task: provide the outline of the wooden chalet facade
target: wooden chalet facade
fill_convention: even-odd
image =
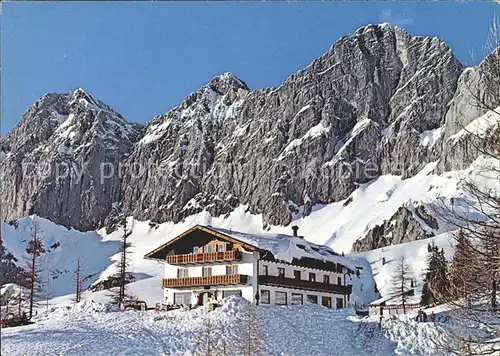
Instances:
[[[233,295],[239,295],[255,303],[257,296],[261,305],[291,305],[311,303],[324,305],[329,308],[344,308],[350,298],[352,287],[347,284],[348,277],[353,271],[340,263],[331,262],[341,257],[324,246],[310,244],[301,237],[296,236],[296,228],[293,236],[285,235],[254,235],[200,225],[197,225],[147,254],[144,258],[165,261],[165,276],[161,286],[164,291],[164,304],[177,305],[181,304],[193,306],[202,305],[212,300],[218,300]],[[303,249],[304,254],[287,261],[279,259],[273,250],[277,245]],[[326,254],[325,258],[318,258],[319,253]]]

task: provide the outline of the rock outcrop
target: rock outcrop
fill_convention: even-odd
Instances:
[[[280,87],[251,91],[230,73],[215,78],[206,86],[190,96],[179,106],[156,118],[146,126],[146,136],[140,141],[128,162],[144,167],[152,162],[155,168],[136,179],[128,171],[122,183],[122,212],[143,219],[179,221],[189,214],[205,209],[216,215],[225,214],[241,203],[248,205],[251,212],[263,214],[265,224],[277,225],[290,223],[294,206],[303,206],[306,215],[314,204],[325,204],[344,199],[360,184],[387,173],[411,176],[439,155],[435,148],[421,144],[421,134],[443,126],[448,102],[453,98],[458,78],[463,69],[446,44],[437,38],[410,37],[404,30],[387,25],[371,26],[360,28],[354,35],[341,38],[328,51],[305,68],[286,79]]]
[[[116,169],[131,151],[134,144],[141,136],[141,126],[129,123],[119,114],[81,89],[67,94],[47,94],[40,98],[23,116],[20,122],[0,143],[4,157],[0,165],[0,191],[2,198],[1,219],[8,220],[35,214],[62,225],[82,230],[96,229],[101,226],[111,209],[113,204],[118,202],[121,182],[118,174],[111,174],[110,169]]]
[[[469,122],[484,112],[468,110],[469,86],[477,82],[487,96],[493,90],[482,79],[488,70],[487,60],[477,67],[465,70],[446,43],[437,38],[411,36],[402,29],[383,24],[362,27],[352,35],[343,37],[306,68],[288,77],[279,87],[253,90],[229,72],[216,77],[167,113],[154,117],[144,128],[127,122],[122,116],[81,90],[66,94],[47,94],[32,106],[11,133],[0,141],[1,192],[3,199],[2,219],[12,219],[34,213],[66,226],[86,230],[112,223],[117,215],[123,214],[154,222],[179,221],[204,209],[214,216],[226,214],[242,204],[247,206],[249,211],[263,216],[263,225],[287,225],[299,210],[306,216],[316,204],[327,204],[345,199],[361,184],[368,182],[383,174],[392,174],[410,178],[430,162],[440,161],[437,168],[442,171],[464,167],[470,159],[461,159],[471,149],[454,150],[448,144],[459,131],[456,121],[458,116]],[[358,250],[423,238],[427,234],[415,217],[417,213],[401,207],[392,219],[396,225],[381,224],[356,244]],[[62,164],[74,168],[44,175],[32,175],[33,167],[39,165],[58,166]],[[471,115],[463,118],[464,110]]]
[[[427,213],[424,206],[422,205],[411,209],[406,206],[401,206],[392,217],[381,224],[374,227],[363,237],[357,240],[353,245],[353,251],[358,252],[367,251],[387,246],[399,244],[428,238],[434,236],[433,230],[437,230],[439,228],[437,220],[431,215]]]

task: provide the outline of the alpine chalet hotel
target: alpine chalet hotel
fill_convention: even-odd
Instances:
[[[293,236],[278,234],[250,234],[209,226],[196,225],[144,256],[148,259],[165,261],[165,278],[161,281],[164,292],[164,304],[198,306],[233,295],[239,295],[252,302],[258,301],[260,305],[298,305],[306,303],[320,304],[329,308],[344,308],[349,301],[352,287],[346,282],[354,270],[346,267],[347,259],[340,256],[328,247],[311,243],[297,235],[297,226],[293,227]]]

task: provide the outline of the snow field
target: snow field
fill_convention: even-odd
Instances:
[[[252,355],[288,355],[292,356],[311,355],[351,355],[428,354],[421,352],[432,347],[428,340],[434,333],[432,324],[416,325],[411,321],[386,321],[382,329],[378,327],[378,320],[360,319],[349,310],[332,310],[319,306],[254,307],[242,298],[231,297],[219,308],[212,312],[200,308],[190,311],[179,310],[166,312],[115,311],[104,304],[87,302],[76,305],[60,305],[38,315],[36,324],[22,327],[2,330],[2,354],[11,355],[177,355],[193,355],[203,350],[208,339],[215,354],[224,349],[231,355],[242,355],[248,344],[248,324],[251,320],[251,335],[260,341],[251,341]],[[248,317],[249,309],[253,319]]]

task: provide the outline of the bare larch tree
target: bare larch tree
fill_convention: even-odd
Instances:
[[[401,303],[403,309],[403,313],[406,314],[406,308],[409,303],[409,295],[411,280],[413,279],[413,275],[411,269],[403,255],[397,261],[397,265],[393,272],[391,279],[390,295],[399,299]]]
[[[38,222],[34,220],[30,230],[30,238],[25,252],[29,255],[26,259],[26,268],[29,302],[29,318],[31,319],[33,315],[33,307],[36,300],[42,291],[41,271],[42,273],[41,264],[43,255],[45,251],[43,244],[43,238],[42,234],[43,232]]]
[[[462,129],[467,133],[467,140],[471,147],[479,153],[480,158],[473,165],[478,174],[465,178],[460,184],[467,197],[461,205],[442,203],[440,215],[446,222],[457,227],[453,237],[456,246],[450,269],[450,284],[446,302],[454,307],[454,321],[464,327],[455,330],[469,330],[464,332],[449,331],[454,341],[446,346],[449,353],[490,355],[500,353],[500,317],[497,298],[500,273],[500,104],[500,20],[495,16],[486,43],[483,49],[485,57],[479,69],[472,69],[473,76],[468,88],[471,107],[475,107],[481,115],[488,115],[488,120],[476,120],[474,124],[462,125]],[[475,329],[469,326],[476,325]]]

